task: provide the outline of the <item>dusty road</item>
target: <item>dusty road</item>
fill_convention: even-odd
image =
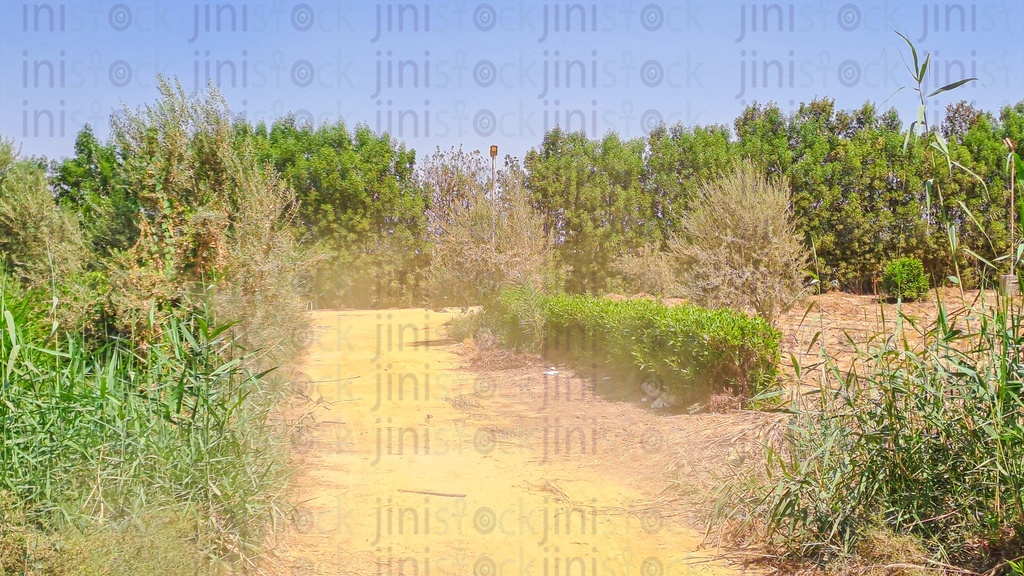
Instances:
[[[692,527],[685,512],[664,504],[663,494],[672,446],[668,431],[673,421],[616,398],[607,380],[572,377],[560,366],[558,375],[539,365],[485,372],[464,369],[465,358],[456,354],[441,325],[452,316],[420,309],[316,313],[316,333],[305,362],[309,396],[326,400],[313,414],[316,422],[296,437],[302,465],[295,482],[301,503],[291,525],[282,528],[268,571],[290,575],[555,576],[733,574],[740,570],[713,556],[715,549],[702,548],[703,535]]]

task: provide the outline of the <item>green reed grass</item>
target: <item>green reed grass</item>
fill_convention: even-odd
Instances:
[[[735,532],[749,534],[751,529],[778,554],[794,559],[831,562],[856,557],[866,541],[880,533],[913,536],[927,553],[926,569],[1007,572],[1024,554],[1024,366],[1024,307],[1021,300],[982,290],[972,299],[962,297],[953,304],[936,299],[937,319],[927,326],[906,315],[898,303],[896,318],[882,318],[887,329],[860,343],[849,337],[857,357],[852,369],[841,369],[835,357],[822,345],[820,363],[810,367],[794,363],[798,376],[813,368],[820,377],[816,391],[797,396],[780,442],[768,446],[765,472],[738,476],[725,484],[714,516],[743,527]]]
[[[256,551],[277,508],[285,474],[282,442],[269,420],[275,397],[263,374],[246,370],[247,355],[229,336],[229,326],[214,324],[209,309],[192,308],[169,321],[155,341],[139,349],[132,342],[113,340],[96,349],[85,349],[80,338],[54,330],[32,298],[5,292],[0,300],[0,493],[9,505],[0,512],[0,526],[11,524],[15,510],[25,523],[42,531],[75,529],[84,532],[106,526],[128,525],[144,515],[162,511],[193,525],[191,543],[211,558],[246,563]]]

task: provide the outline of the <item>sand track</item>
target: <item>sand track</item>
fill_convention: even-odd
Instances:
[[[600,376],[578,377],[560,365],[555,375],[536,362],[505,370],[478,371],[468,369],[441,327],[452,315],[421,310],[317,312],[314,319],[316,333],[304,362],[309,397],[324,400],[311,414],[315,423],[295,433],[300,469],[294,481],[299,505],[289,525],[279,527],[278,540],[266,568],[269,573],[296,575],[461,575],[497,576],[734,574],[741,571],[705,547],[692,510],[665,504],[665,494],[680,463],[680,440],[694,436],[695,426],[709,426],[709,417],[663,416],[640,407],[618,384]]]

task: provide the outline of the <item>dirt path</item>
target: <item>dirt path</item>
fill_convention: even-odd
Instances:
[[[616,401],[607,379],[570,377],[561,367],[559,375],[536,365],[482,373],[464,369],[465,359],[454,353],[441,325],[452,316],[424,310],[317,312],[316,334],[306,361],[310,396],[326,400],[314,413],[316,422],[296,438],[303,464],[296,480],[301,503],[291,525],[282,528],[269,571],[289,575],[452,575],[505,576],[734,574],[740,570],[712,557],[715,550],[701,549],[703,535],[690,527],[686,513],[662,502],[675,454],[669,434],[686,427],[631,403]]]

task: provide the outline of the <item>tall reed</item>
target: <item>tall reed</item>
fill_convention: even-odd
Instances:
[[[89,350],[75,334],[62,334],[57,325],[50,325],[32,297],[5,290],[0,298],[0,476],[0,494],[12,506],[0,513],[0,525],[9,524],[14,507],[27,523],[42,530],[78,529],[87,532],[98,527],[129,523],[158,509],[194,525],[192,542],[211,558],[246,562],[259,547],[269,520],[276,511],[285,474],[282,442],[268,418],[273,405],[273,390],[265,381],[266,373],[252,373],[244,366],[249,355],[231,339],[228,325],[217,325],[208,309],[190,306],[166,324],[153,343],[139,349],[126,340],[115,340]]]

